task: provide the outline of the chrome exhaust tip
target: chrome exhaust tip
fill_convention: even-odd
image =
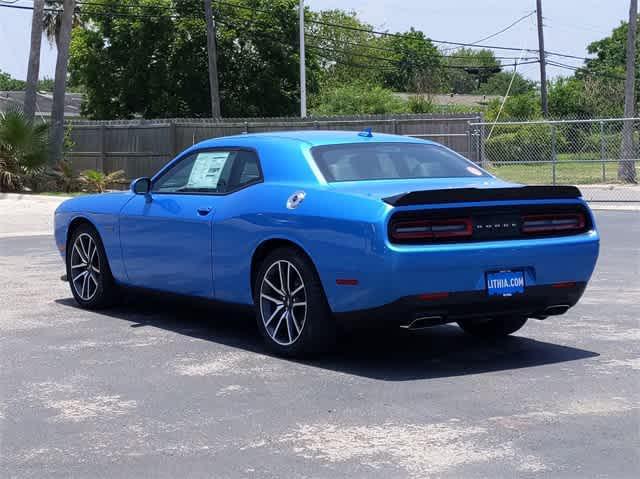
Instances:
[[[442,316],[427,316],[423,317],[419,317],[406,324],[400,325],[400,328],[408,330],[419,330],[442,324],[445,322]]]

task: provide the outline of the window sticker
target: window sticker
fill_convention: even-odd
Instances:
[[[187,183],[187,188],[209,188],[213,189],[217,188],[220,177],[225,164],[231,152],[203,152],[198,154]]]

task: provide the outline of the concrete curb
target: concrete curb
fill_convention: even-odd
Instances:
[[[589,202],[588,202],[591,209],[596,210],[621,211],[640,211],[640,204],[636,203],[624,203],[620,204],[616,203]]]
[[[25,200],[31,200],[35,202],[55,202],[60,203],[65,200],[72,198],[71,196],[65,196],[43,195],[34,194],[14,193],[0,193],[0,200],[18,200],[16,201]]]

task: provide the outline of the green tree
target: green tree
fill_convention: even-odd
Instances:
[[[585,89],[589,95],[586,99],[595,109],[594,114],[598,116],[606,116],[611,115],[622,116],[627,33],[628,29],[628,22],[621,22],[620,26],[614,29],[609,36],[588,45],[587,51],[595,57],[585,61],[585,66],[576,72],[575,77],[585,82]],[[640,35],[637,40],[636,55],[636,103],[640,105]]]
[[[333,87],[341,83],[359,81],[375,84],[382,83],[382,70],[390,64],[374,57],[386,58],[389,53],[381,49],[378,40],[372,32],[374,27],[358,20],[356,12],[335,9],[316,12],[309,12],[310,20],[307,24],[306,42],[308,50],[316,56],[321,69],[319,76],[320,85],[326,85]]]
[[[384,71],[383,76],[385,86],[395,91],[404,91],[420,93],[434,93],[442,87],[442,56],[430,40],[426,38],[423,32],[411,28],[408,32],[392,36],[385,37],[380,43],[393,52],[387,55],[393,60],[393,65]]]
[[[548,100],[549,112],[552,117],[562,118],[591,116],[593,112],[585,100],[585,90],[584,83],[575,77],[568,78],[559,78],[549,83],[548,94]]]
[[[84,113],[94,118],[167,117],[192,116],[207,117],[211,114],[208,93],[206,29],[201,0],[105,0],[101,3],[83,4],[82,14],[92,27],[74,30],[71,59],[71,80],[74,85],[84,85],[87,97]],[[238,0],[234,5],[214,2],[217,36],[222,116],[273,116],[294,114],[299,108],[297,0]],[[316,87],[319,65],[311,51],[307,59],[308,73],[308,89],[312,94]],[[155,7],[144,11],[155,13],[136,17],[103,15],[105,7],[117,12],[130,12],[133,5]]]
[[[0,70],[0,91],[19,91],[24,90],[25,86],[25,82],[21,80],[13,79],[10,74]]]
[[[446,74],[446,90],[450,92],[465,94],[475,93],[478,89],[480,85],[486,84],[488,80],[498,73],[501,68],[500,62],[495,57],[494,53],[489,50],[475,50],[463,48],[456,51],[449,56],[445,56],[444,60],[447,67]]]

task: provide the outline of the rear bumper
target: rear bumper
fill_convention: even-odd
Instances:
[[[535,286],[527,287],[524,294],[507,297],[488,296],[484,291],[455,292],[438,299],[426,299],[420,295],[406,296],[384,306],[335,314],[339,320],[372,320],[395,321],[401,324],[410,322],[419,318],[431,318],[434,324],[443,324],[460,320],[506,316],[522,316],[543,319],[548,316],[560,314],[577,303],[586,288],[586,282],[577,282],[570,285],[560,285],[563,287],[545,286]],[[567,306],[556,310],[548,309],[555,306]]]
[[[465,301],[470,294],[472,303],[474,298],[484,298],[486,289],[486,272],[505,270],[520,270],[524,272],[525,285],[531,294],[540,288],[550,287],[556,283],[573,282],[586,285],[593,273],[599,252],[599,238],[595,229],[579,235],[554,238],[543,238],[527,240],[512,240],[462,244],[436,245],[392,245],[387,243],[377,256],[364,258],[359,262],[351,258],[344,258],[341,270],[323,274],[323,285],[333,313],[347,313],[351,311],[368,310],[404,302],[407,298],[416,297],[420,295],[447,292],[451,299],[460,297]],[[336,278],[353,278],[359,280],[356,286],[336,285]]]

